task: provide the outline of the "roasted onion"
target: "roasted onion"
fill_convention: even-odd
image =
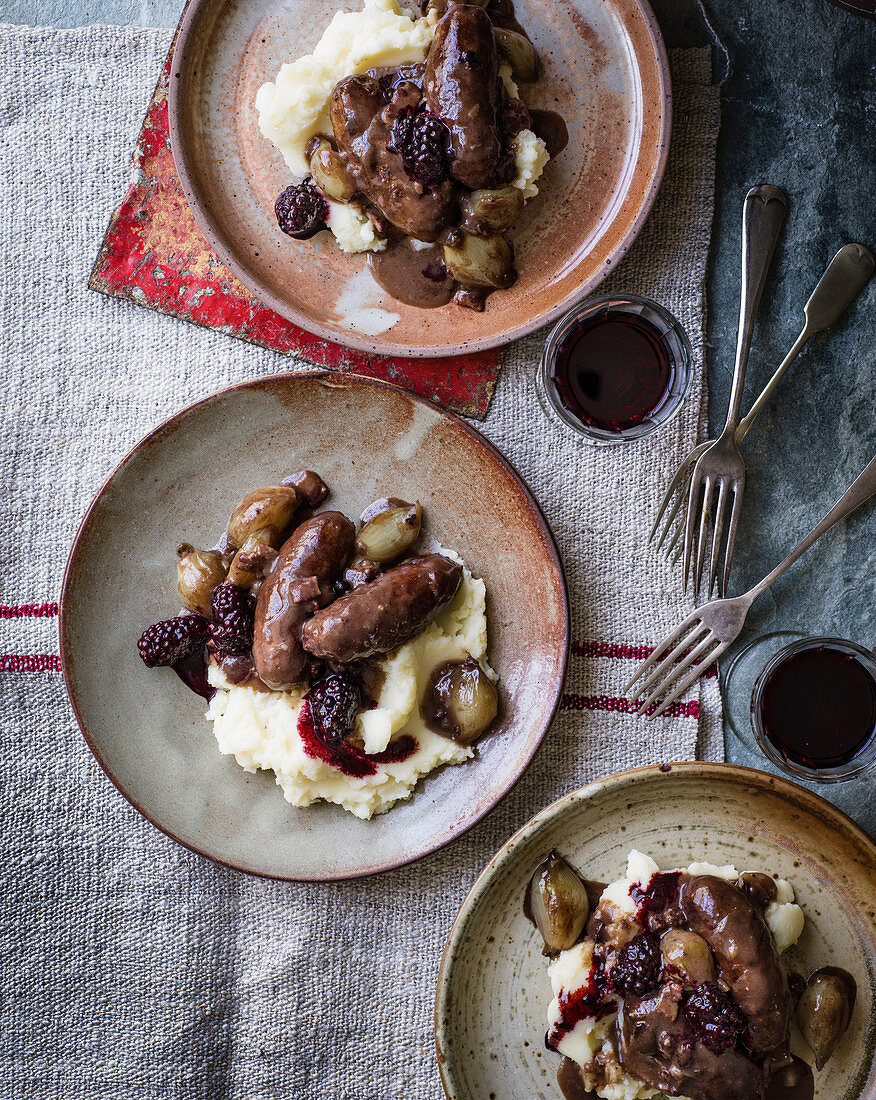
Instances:
[[[425,694],[423,709],[425,718],[430,728],[462,744],[470,744],[483,734],[493,721],[498,711],[498,693],[495,685],[477,661],[470,657],[464,661],[449,662],[437,668],[433,673]]]
[[[211,550],[197,550],[186,543],[179,547],[180,556],[177,564],[178,590],[183,606],[189,611],[197,613],[209,620],[211,613],[211,598],[214,589],[227,578],[228,562],[219,551]]]
[[[543,953],[549,957],[572,947],[578,940],[590,914],[590,906],[585,883],[574,869],[556,850],[552,850],[536,869],[529,883],[524,907],[526,913],[541,933],[544,943]]]
[[[696,986],[702,983],[715,981],[715,968],[713,955],[706,941],[696,933],[677,928],[671,928],[660,939],[660,948],[664,964],[670,969],[679,973],[686,985]]]
[[[444,244],[442,252],[444,263],[453,278],[465,286],[503,288],[508,288],[514,283],[516,276],[513,264],[513,253],[507,241],[499,233],[485,238],[465,233],[459,247]]]
[[[392,498],[386,498],[372,504],[362,516],[363,525],[357,536],[357,551],[361,557],[370,561],[385,564],[399,558],[413,546],[420,534],[422,519],[422,510],[419,502],[412,504]]]
[[[228,523],[227,534],[229,546],[236,550],[242,547],[249,537],[255,532],[272,526],[281,534],[289,524],[301,500],[299,493],[293,485],[279,485],[255,490],[246,495],[234,509]]]
[[[821,1070],[833,1053],[849,1024],[856,997],[856,983],[850,974],[838,968],[826,967],[813,972],[797,1005],[796,1018],[801,1034],[815,1056],[816,1068]]]

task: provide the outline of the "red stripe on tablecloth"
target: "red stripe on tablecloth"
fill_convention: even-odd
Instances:
[[[582,643],[573,641],[570,648],[574,656],[589,658],[624,659],[640,661],[644,660],[654,652],[655,647],[641,645],[637,646],[619,643],[610,643],[595,641]],[[712,666],[705,674],[705,678],[712,678],[717,676],[717,669]]]
[[[579,657],[590,658],[628,660],[644,660],[654,652],[653,646],[597,641],[578,642],[573,641],[571,645],[572,654]],[[44,654],[18,655],[0,655],[0,672],[41,671],[60,671],[59,657]],[[633,705],[627,700],[604,697],[568,695],[563,700],[562,709],[581,709],[625,711]],[[46,618],[58,616],[58,605],[55,601],[16,605],[0,605],[0,619],[37,618]],[[675,708],[682,704],[674,704],[667,713],[675,716]],[[716,669],[710,669],[705,676],[712,677],[716,675]],[[698,717],[698,704],[688,704],[697,708],[697,713],[684,716]]]
[[[560,710],[577,710],[608,711],[622,713],[634,713],[638,708],[638,704],[628,699],[605,696],[587,696],[567,693],[562,696]],[[60,656],[51,654],[0,654],[0,672],[61,672]],[[664,713],[664,717],[687,717],[698,719],[700,714],[700,707],[698,701],[691,701],[686,703],[676,702]]]
[[[59,655],[49,654],[2,654],[0,658],[0,672],[32,672],[61,671],[61,663]]]
[[[619,644],[596,641],[580,642],[573,641],[571,647],[573,655],[581,657],[644,660],[655,650],[653,646]]]
[[[638,709],[639,703],[623,698],[605,696],[585,696],[567,693],[563,695],[560,706],[560,710],[578,710],[609,711],[621,713],[635,713]],[[665,711],[661,717],[686,717],[698,719],[700,715],[700,703],[692,700],[686,703],[678,702],[674,703]],[[656,704],[649,709],[656,709]]]
[[[35,618],[46,618],[58,616],[58,604],[54,602],[45,602],[40,604],[0,605],[0,619]]]

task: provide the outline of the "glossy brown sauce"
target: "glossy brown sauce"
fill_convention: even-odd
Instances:
[[[567,126],[562,117],[556,111],[534,108],[530,108],[531,128],[544,142],[551,160],[564,150],[568,143],[569,138]]]
[[[567,1100],[591,1100],[597,1095],[584,1087],[579,1066],[571,1059],[564,1057],[561,1062],[557,1072],[557,1081],[563,1096]]]
[[[804,1061],[796,1056],[792,1056],[791,1064],[773,1074],[767,1086],[764,1100],[812,1100],[814,1093],[814,1077],[811,1067]]]
[[[377,283],[393,297],[405,303],[422,308],[435,308],[447,304],[453,296],[456,286],[444,267],[440,246],[432,245],[427,249],[417,250],[406,239],[392,244],[384,252],[369,252],[367,262]]]

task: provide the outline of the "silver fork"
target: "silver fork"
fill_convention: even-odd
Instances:
[[[829,512],[791,552],[758,584],[742,595],[732,598],[714,600],[696,609],[673,631],[663,639],[648,658],[640,664],[624,689],[624,695],[641,680],[631,698],[635,700],[648,692],[636,713],[641,714],[662,697],[663,701],[652,717],[660,715],[713,665],[740,633],[751,605],[827,531],[876,493],[876,458],[873,458]]]
[[[876,269],[876,259],[866,247],[857,243],[850,243],[841,247],[832,259],[804,307],[805,324],[801,332],[746,416],[739,422],[735,437],[738,447],[750,431],[757,417],[804,346],[813,335],[832,326],[866,286]],[[680,515],[693,469],[698,459],[715,441],[707,439],[691,450],[683,460],[667,488],[654,520],[649,536],[649,542],[653,540],[661,521],[666,516],[655,548],[660,549],[674,527],[674,532],[666,547],[666,555],[670,557],[684,530],[684,516]],[[726,589],[719,587],[719,594],[723,596]],[[673,496],[675,500],[667,514]]]
[[[743,387],[754,322],[772,256],[787,213],[788,199],[781,190],[765,183],[752,188],[746,196],[743,209],[741,302],[735,363],[726,425],[719,438],[698,458],[691,477],[685,526],[683,572],[685,590],[693,566],[693,592],[698,594],[705,557],[707,531],[711,519],[713,531],[708,590],[710,594],[717,573],[720,548],[728,507],[730,514],[722,577],[722,591],[726,591],[726,584],[739,518],[745,479],[745,466],[735,438],[739,418]]]

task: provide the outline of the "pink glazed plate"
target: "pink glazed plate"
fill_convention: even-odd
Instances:
[[[558,110],[567,122],[570,139],[567,148],[545,168],[540,194],[528,203],[512,234],[519,277],[513,288],[491,295],[482,314],[450,304],[437,309],[419,309],[390,298],[373,282],[362,255],[344,255],[326,232],[306,242],[292,241],[278,230],[273,210],[276,197],[293,179],[280,154],[259,131],[254,102],[260,84],[274,79],[281,65],[311,51],[335,11],[361,8],[361,0],[236,0],[192,0],[182,22],[174,57],[169,99],[171,143],[180,181],[200,227],[219,256],[264,304],[310,332],[357,349],[385,354],[426,357],[462,354],[505,344],[550,322],[593,290],[619,262],[640,230],[656,196],[666,163],[671,119],[670,81],[665,47],[647,0],[518,0],[516,13],[534,41],[543,67],[540,81],[522,89],[528,106]]]

